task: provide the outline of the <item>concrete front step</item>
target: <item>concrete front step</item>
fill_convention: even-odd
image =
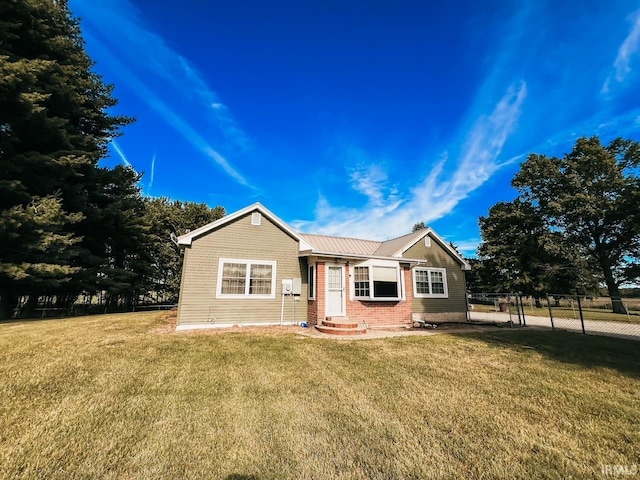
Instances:
[[[324,324],[316,325],[317,330],[323,333],[335,335],[355,335],[366,334],[366,327],[356,325],[356,327],[352,327],[344,328],[328,326]]]

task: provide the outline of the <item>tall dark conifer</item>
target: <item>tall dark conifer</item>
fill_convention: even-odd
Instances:
[[[97,202],[104,194],[100,189],[119,180],[120,175],[98,168],[98,160],[105,155],[108,142],[129,119],[110,115],[106,110],[116,104],[112,91],[92,69],[93,64],[85,50],[78,23],[72,16],[65,0],[4,0],[0,5],[0,131],[0,289],[0,319],[11,314],[18,295],[69,294],[78,293],[98,273],[103,253],[91,239],[101,233],[92,228],[99,213]],[[105,176],[114,175],[113,179],[104,181]]]

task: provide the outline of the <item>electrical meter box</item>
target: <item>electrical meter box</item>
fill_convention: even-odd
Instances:
[[[287,295],[301,295],[302,285],[301,278],[290,278],[288,279],[282,279],[282,294]]]
[[[302,291],[302,283],[301,278],[293,278],[292,281],[292,291],[293,295],[301,295]]]
[[[293,279],[282,279],[282,294],[285,295],[289,295],[293,294]]]

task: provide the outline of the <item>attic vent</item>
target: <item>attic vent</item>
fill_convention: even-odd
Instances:
[[[259,226],[261,223],[261,213],[259,212],[254,212],[253,214],[252,212],[251,223],[253,225]]]
[[[424,238],[424,242],[426,247],[430,247],[431,245],[431,238],[429,236],[425,236]]]

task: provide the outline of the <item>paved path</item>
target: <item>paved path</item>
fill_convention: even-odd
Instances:
[[[610,321],[585,320],[584,324],[586,333],[591,334],[625,338],[636,340],[640,340],[640,324]],[[500,323],[505,323],[511,320],[514,324],[518,325],[518,316],[513,314],[496,312],[475,312],[470,312],[471,319],[475,321],[494,321]],[[580,332],[582,332],[582,327],[579,319],[559,318],[554,318],[554,325],[556,329]],[[527,326],[544,327],[551,328],[551,323],[550,318],[526,315],[525,311],[525,318]]]

